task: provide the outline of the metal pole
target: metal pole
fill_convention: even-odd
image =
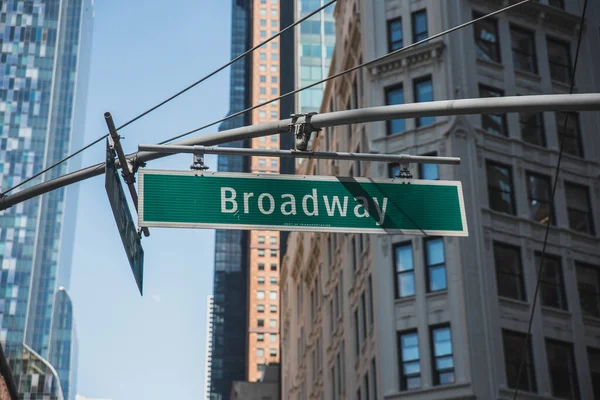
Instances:
[[[428,116],[440,116],[518,112],[562,111],[600,111],[600,94],[576,94],[572,95],[543,95],[451,100],[377,107],[320,114],[312,116],[311,122],[314,129],[348,124]],[[263,123],[200,136],[180,141],[173,144],[182,146],[204,145],[208,146],[275,134],[289,131],[292,119],[279,120],[281,121]],[[54,190],[104,173],[104,163],[100,163],[40,184],[28,188],[0,199],[0,210],[6,209],[21,202]],[[128,155],[128,159],[140,162],[145,162],[164,157],[168,155],[152,152],[139,152]],[[304,117],[300,117],[297,122],[304,123]]]
[[[120,143],[120,136],[117,131],[111,113],[105,111],[104,116],[111,137],[113,141],[115,150],[117,154],[124,178],[130,193],[135,208],[137,213],[138,207],[138,195],[134,184],[135,182],[135,177],[131,170],[125,154]],[[150,235],[148,227],[142,227],[142,231],[147,238]]]
[[[418,156],[414,156],[403,154],[399,155],[387,154],[365,153],[329,152],[282,150],[252,149],[244,148],[209,147],[203,146],[186,146],[141,144],[137,147],[141,151],[147,151],[166,154],[177,154],[181,153],[231,155],[248,156],[283,157],[294,158],[322,159],[353,160],[383,162],[396,162],[404,164],[413,163],[440,164],[451,164],[455,165],[460,164],[460,158],[454,157]]]

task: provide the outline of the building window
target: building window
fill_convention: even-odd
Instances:
[[[454,383],[454,369],[451,336],[451,331],[449,326],[433,327],[431,333],[433,365],[433,379],[434,385],[441,385]]]
[[[413,44],[414,43],[427,39],[428,35],[427,20],[427,14],[425,9],[412,13]]]
[[[487,173],[489,202],[491,209],[497,211],[515,215],[516,211],[514,206],[513,191],[512,176],[510,167],[488,161],[486,164]]]
[[[270,252],[270,256],[273,257],[277,257],[277,250],[275,249],[271,249]]]
[[[277,328],[277,320],[275,319],[270,319],[269,322],[269,327],[272,328]]]
[[[519,381],[518,389],[531,392],[537,392],[534,366],[531,348],[531,342],[528,343],[525,353],[522,352],[527,338],[526,334],[507,330],[502,330],[507,386],[512,389],[517,389],[517,381]],[[519,379],[518,374],[520,367],[522,356],[523,358],[523,370]]]
[[[257,326],[260,327],[264,327],[264,319],[258,319],[257,322]]]
[[[554,222],[551,216],[551,185],[549,177],[528,172],[526,176],[527,182],[527,187],[529,210],[529,218],[537,222],[545,224],[551,221],[554,226]]]
[[[412,244],[403,244],[394,246],[394,262],[395,270],[396,292],[396,299],[415,295],[414,270],[412,248]]]
[[[555,115],[559,145],[563,140],[563,135],[564,137],[563,151],[566,153],[583,158],[584,155],[581,140],[578,113],[573,113],[556,112]],[[565,127],[565,121],[566,123],[566,130]]]
[[[526,301],[520,252],[520,248],[496,242],[494,245],[494,257],[496,270],[498,296],[524,301]]]
[[[277,291],[270,291],[269,294],[269,299],[274,300],[278,299],[277,298]]]
[[[266,81],[266,76],[262,75],[259,76],[259,80],[261,83],[265,83]]]
[[[439,180],[439,173],[437,164],[419,164],[419,178],[426,180]],[[431,154],[426,154],[426,156],[436,156],[438,153],[429,153]]]
[[[277,277],[270,277],[270,284],[276,285],[277,283]]]
[[[568,43],[562,42],[547,37],[547,46],[549,61],[550,73],[552,80],[567,84],[571,84],[572,71],[571,66],[570,47]]]
[[[564,0],[549,0],[549,5],[555,7],[562,9],[566,8],[565,7],[564,2]],[[598,398],[600,398],[599,396]]]
[[[258,277],[257,280],[259,285],[261,285],[265,283],[265,278],[263,277]]]
[[[271,77],[271,83],[276,83],[278,82],[278,78],[276,77]]]
[[[504,136],[508,136],[507,122],[505,114],[481,114],[481,124],[483,130],[489,133]],[[479,97],[483,98],[494,97],[502,97],[505,95],[501,90],[482,85],[479,85]]]
[[[270,266],[270,270],[273,271],[277,271],[277,265],[275,264],[271,264]]]
[[[567,310],[567,304],[564,286],[560,257],[546,254],[544,257],[544,262],[541,280],[541,302],[543,306],[566,310]],[[541,253],[537,252],[535,254],[535,262],[536,268],[539,268],[541,259]]]
[[[510,30],[513,61],[513,65],[515,69],[537,74],[537,67],[534,36],[532,32],[511,26]]]
[[[258,165],[261,166],[265,166],[266,164],[266,160],[263,158],[259,158],[258,161]],[[263,239],[264,241],[264,238]]]
[[[258,249],[258,256],[260,257],[264,257],[265,254],[265,250],[263,249]]]
[[[269,240],[270,242],[270,244],[277,244],[277,237],[275,236],[270,236]],[[272,136],[275,137],[276,139],[276,136]]]
[[[259,342],[263,342],[264,340],[264,333],[257,333],[257,341]]]
[[[272,343],[276,343],[277,341],[277,334],[275,334],[271,333],[270,335],[269,333],[269,341]]]
[[[490,61],[501,62],[498,34],[497,23],[495,19],[488,18],[475,23],[474,26],[475,40],[477,57]],[[474,12],[473,18],[475,19],[481,17],[482,15]]]
[[[544,130],[543,117],[542,113],[531,113],[523,112],[519,114],[519,120],[522,140],[531,144],[545,147],[546,145]]]
[[[265,308],[263,304],[258,304],[257,307],[257,312],[262,313],[264,312]]]
[[[588,348],[588,356],[590,373],[594,396],[592,397],[595,399],[600,399],[600,349]]]
[[[400,370],[400,390],[409,390],[418,389],[421,387],[420,364],[418,341],[418,335],[416,331],[409,332],[398,333],[398,342]]]
[[[569,228],[579,232],[585,233],[590,235],[594,235],[593,217],[592,217],[588,187],[572,183],[565,182],[565,187]]]
[[[403,88],[400,84],[400,86],[391,87],[385,89],[386,105],[393,105],[404,104],[404,99]],[[405,132],[405,119],[397,119],[395,120],[391,120],[387,122],[387,134],[390,135]]]
[[[415,102],[429,102],[433,101],[433,92],[432,81],[431,77],[424,77],[426,78],[421,78],[414,81],[414,88]],[[419,127],[429,125],[435,123],[435,117],[431,116],[426,117],[421,117],[416,119],[416,126]]]
[[[368,280],[369,301],[369,323],[372,328],[374,325],[374,311],[373,292],[372,277],[373,276],[369,275]]]
[[[269,351],[271,357],[273,357],[277,356],[277,350],[274,348],[270,348]]]
[[[582,313],[585,314],[600,318],[600,267],[577,262],[576,264],[576,268],[580,305]]]
[[[403,41],[402,22],[401,18],[396,18],[388,21],[387,25],[388,31],[388,51],[391,52],[399,49],[403,47]]]
[[[442,238],[427,239],[425,244],[426,252],[425,257],[426,261],[428,280],[428,291],[433,292],[447,289],[444,249],[444,242]]]
[[[265,292],[261,290],[260,290],[256,292],[256,298],[259,299],[265,299]]]
[[[277,311],[277,305],[270,305],[270,312],[272,313],[276,313]]]
[[[264,349],[262,348],[257,348],[256,351],[256,356],[259,357],[264,357]]]
[[[577,375],[572,344],[554,340],[546,339],[546,351],[548,359],[548,365],[552,391],[552,396],[567,399],[579,399],[580,397]]]
[[[263,263],[259,263],[258,266],[258,270],[260,271],[264,271],[265,269],[265,265]]]

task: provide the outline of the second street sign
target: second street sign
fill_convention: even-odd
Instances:
[[[374,180],[367,178],[285,175],[269,175],[150,170],[141,169],[138,176],[139,188],[139,226],[150,227],[206,228],[254,230],[303,231],[453,236],[468,236],[468,232],[461,183],[456,181],[438,181],[387,179]]]

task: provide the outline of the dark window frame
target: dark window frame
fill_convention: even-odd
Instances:
[[[451,327],[449,323],[441,324],[430,326],[429,333],[430,341],[431,365],[433,384],[434,386],[438,386],[455,384],[456,380],[454,358],[454,352],[453,337]],[[434,331],[438,330],[440,329],[448,329],[450,333],[451,353],[448,355],[435,356],[435,348]],[[438,369],[436,365],[436,358],[444,358],[449,356],[452,358],[452,368],[446,368]],[[453,376],[453,382],[449,383],[440,383],[440,374],[452,372]]]
[[[555,255],[544,253],[544,271],[547,271],[549,260],[557,263],[557,269],[556,274],[558,277],[558,282],[554,282],[547,280],[543,274],[540,278],[540,302],[542,306],[549,307],[566,311],[568,310],[568,303],[566,295],[564,275],[564,270],[562,264],[562,257]],[[544,299],[546,298],[545,291],[550,290],[554,291],[558,301],[558,306],[549,304]],[[542,253],[537,250],[534,254],[534,259],[536,270],[539,273],[540,264],[539,263]]]
[[[555,217],[554,210],[552,207],[552,184],[551,177],[549,176],[530,171],[526,171],[526,185],[527,195],[529,210],[529,219],[533,220],[539,223],[544,223],[541,221],[537,221],[531,217],[531,205],[532,201],[545,204],[549,207],[548,220],[551,224],[551,226],[555,226]],[[546,200],[535,198],[533,196],[530,184],[530,177],[544,181],[548,184],[548,200]]]
[[[479,42],[485,42],[489,46],[494,47],[495,49],[493,57],[490,57],[491,60],[497,63],[502,63],[499,37],[498,28],[498,21],[494,18],[488,18],[486,19],[474,24],[474,37],[476,49]],[[489,25],[493,25],[493,32],[496,38],[496,43],[490,41],[476,36],[477,32],[477,27],[479,23]],[[479,18],[485,15],[474,10],[473,15],[473,19]]]
[[[536,75],[540,74],[539,73],[539,66],[538,64],[536,47],[535,32],[528,29],[514,24],[510,24],[509,31],[511,42],[511,50],[513,57],[513,68],[517,70]],[[532,54],[529,54],[513,47],[512,36],[512,31],[522,35],[527,36],[532,39]],[[533,71],[517,67],[516,62],[515,53],[531,58],[531,62],[533,69]]]
[[[419,349],[419,337],[417,329],[409,329],[411,330],[399,331],[397,333],[397,345],[399,369],[400,389],[401,391],[416,390],[422,387],[421,374],[422,376],[421,365],[421,355]],[[417,345],[418,357],[417,359],[405,360],[404,361],[403,356],[402,337],[409,335],[416,335],[417,341]],[[407,374],[404,373],[404,365],[408,363],[419,363],[419,373]],[[419,377],[419,386],[414,388],[408,388],[408,380]]]
[[[413,91],[414,103],[425,103],[431,101],[419,101],[417,95],[418,95],[417,86],[422,83],[429,82],[431,86],[432,96],[432,101],[436,100],[433,94],[434,87],[433,84],[433,79],[432,75],[425,75],[420,77],[413,79]],[[434,124],[436,120],[435,117],[420,117],[415,119],[415,127],[417,128]],[[431,122],[427,123],[422,122],[427,119],[431,119]]]
[[[417,11],[411,13],[411,28],[413,44],[418,42],[426,39],[429,37],[428,32],[428,17],[427,10],[428,9],[424,8]],[[425,14],[425,32],[416,32],[416,25],[415,21],[417,17]],[[426,35],[425,38],[417,39],[420,36],[424,34]]]
[[[576,209],[569,205],[568,198],[567,199],[566,205],[568,217],[569,229],[586,234],[591,236],[595,236],[596,234],[594,222],[594,217],[590,193],[590,187],[586,185],[583,185],[569,181],[564,181],[565,193],[565,198],[569,187],[575,189],[584,190],[587,195],[587,211]],[[573,228],[571,225],[571,220],[570,213],[572,212],[585,213],[587,216],[587,224],[589,228],[585,231]]]
[[[558,144],[560,145],[562,141],[562,137],[565,135],[564,128],[564,124],[566,116],[569,116],[567,121],[575,120],[575,130],[576,136],[566,135],[565,137],[571,140],[576,140],[576,151],[574,152],[562,150],[566,153],[579,158],[584,158],[584,154],[580,123],[579,118],[579,113],[575,112],[555,112],[555,119],[557,131]],[[565,118],[559,118],[564,116]],[[569,125],[567,122],[567,127]]]
[[[387,30],[388,48],[388,52],[392,52],[399,49],[403,47],[404,38],[403,33],[403,28],[402,17],[397,17],[387,21]],[[392,31],[393,33],[392,26],[396,23],[400,23],[400,47],[395,48],[394,44],[399,41],[393,41],[392,36]]]
[[[508,123],[507,120],[506,113],[495,114],[490,113],[486,114],[481,114],[481,126],[483,131],[489,134],[500,135],[500,136],[509,137]],[[504,91],[500,89],[488,85],[482,84],[478,84],[478,90],[479,98],[487,98],[504,97],[505,95]],[[500,117],[501,121],[502,132],[500,134],[496,133],[489,132],[485,129],[484,124],[484,118],[488,116],[496,116]],[[499,96],[491,96],[481,97],[481,91],[483,90],[492,93],[497,93]]]
[[[517,215],[517,210],[515,200],[515,188],[513,176],[512,171],[512,166],[494,161],[490,160],[486,160],[486,180],[488,180],[488,168],[491,166],[494,167],[504,168],[508,170],[508,178],[510,182],[510,192],[511,204],[512,212],[508,212],[494,209],[492,206],[491,201],[490,191],[491,189],[493,194],[498,194],[507,193],[499,187],[493,187],[489,181],[487,182],[488,196],[489,197],[488,202],[490,209],[494,210],[494,211],[506,213],[510,215]]]
[[[522,357],[523,359],[523,368],[521,371],[522,374],[519,380],[519,390],[535,393],[537,392],[537,384],[535,372],[535,365],[532,350],[531,335],[513,330],[506,329],[502,329],[502,342],[504,357],[506,380],[506,385],[512,389],[516,389],[516,382],[510,382],[511,373],[517,372],[521,367]],[[517,345],[517,351],[510,351],[513,349],[507,349],[507,341],[511,339],[515,339],[519,341]],[[523,353],[523,342],[529,338],[525,355]],[[510,360],[511,357],[515,357],[517,360]]]
[[[443,292],[448,290],[447,271],[446,262],[445,255],[446,257],[445,246],[445,242],[443,237],[429,237],[423,241],[423,246],[425,265],[427,281],[427,293]],[[427,245],[431,241],[436,241],[441,239],[444,256],[444,259],[442,263],[432,264],[429,263],[429,254]],[[445,285],[443,289],[433,290],[431,288],[431,269],[441,267],[439,266],[443,266],[445,279]]]
[[[549,57],[548,59],[551,80],[554,81],[569,85],[573,82],[571,82],[573,75],[573,65],[571,55],[571,46],[569,42],[550,36],[546,36],[547,48],[548,49],[550,43],[560,46],[564,47],[566,49],[567,59],[567,64],[558,64],[551,61]],[[562,81],[554,78],[552,74],[552,66],[557,66],[561,68],[566,68],[566,73],[567,81]],[[564,3],[563,6],[564,9]]]
[[[497,241],[493,241],[493,251],[495,271],[496,275],[498,296],[503,298],[507,298],[525,302],[527,302],[527,294],[525,284],[525,280],[523,264],[521,248],[517,246],[503,242]],[[496,248],[501,247],[510,250],[516,250],[518,254],[518,260],[519,264],[517,273],[508,273],[504,271],[499,272],[498,266]],[[505,275],[516,277],[518,284],[517,290],[518,296],[520,293],[520,298],[509,297],[505,295],[500,293],[499,279],[498,278],[499,273]]]
[[[415,276],[414,253],[412,241],[402,241],[404,242],[394,243],[393,248],[393,258],[392,256],[393,263],[392,268],[394,276],[395,290],[395,299],[400,299],[414,297],[415,294],[403,296],[400,296],[399,289],[399,275],[404,274],[408,274],[412,273],[413,285],[414,291],[416,294],[415,280]],[[402,247],[410,247],[413,260],[413,265],[411,270],[403,271],[397,271],[397,249]]]
[[[390,120],[386,121],[386,135],[390,136],[398,134],[403,134],[406,130],[406,119],[398,119],[396,120]],[[399,90],[402,92],[403,102],[402,104],[406,104],[406,100],[403,85],[402,83],[393,85],[384,88],[385,104],[388,105],[395,105],[396,103],[392,104],[389,100],[389,96],[391,92]],[[404,125],[403,129],[398,132],[392,132],[392,123],[395,121],[402,121]]]
[[[580,309],[582,314],[597,318],[600,318],[600,267],[592,264],[577,261],[575,262],[577,285],[577,289],[579,300]],[[597,282],[594,283],[598,289],[596,293],[585,290],[582,291],[579,278],[579,271],[582,269],[588,269],[596,271]],[[584,304],[592,303],[590,299],[594,299],[593,304],[595,309],[591,311],[589,307],[584,307]],[[588,301],[584,303],[584,299]]]
[[[580,399],[580,389],[578,379],[578,372],[575,360],[574,348],[573,343],[545,338],[545,345],[547,357],[548,375],[550,379],[550,385],[552,396],[557,397],[563,397],[558,393],[556,393],[556,384],[564,383],[568,375],[571,379],[569,381],[573,386],[571,392],[575,398]],[[564,362],[558,367],[559,371],[552,371],[558,366],[552,365],[550,356],[549,345],[558,348],[562,348],[561,350],[568,352],[569,360],[566,361],[571,363],[568,369],[570,373],[566,374],[561,370],[565,368]],[[553,375],[561,377],[555,380],[551,379]]]
[[[524,112],[518,114],[520,129],[521,138],[524,142],[542,147],[547,147],[545,129],[544,118],[542,112]],[[524,127],[527,127],[528,122],[531,118],[535,118],[536,122],[535,125],[537,140],[537,142],[525,139],[524,131]],[[523,118],[527,116],[530,118]]]

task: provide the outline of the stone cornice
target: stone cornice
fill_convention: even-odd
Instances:
[[[389,57],[376,63],[369,68],[369,71],[372,76],[377,76],[392,72],[396,72],[423,64],[428,63],[441,58],[445,47],[444,41],[437,40],[408,50]]]

